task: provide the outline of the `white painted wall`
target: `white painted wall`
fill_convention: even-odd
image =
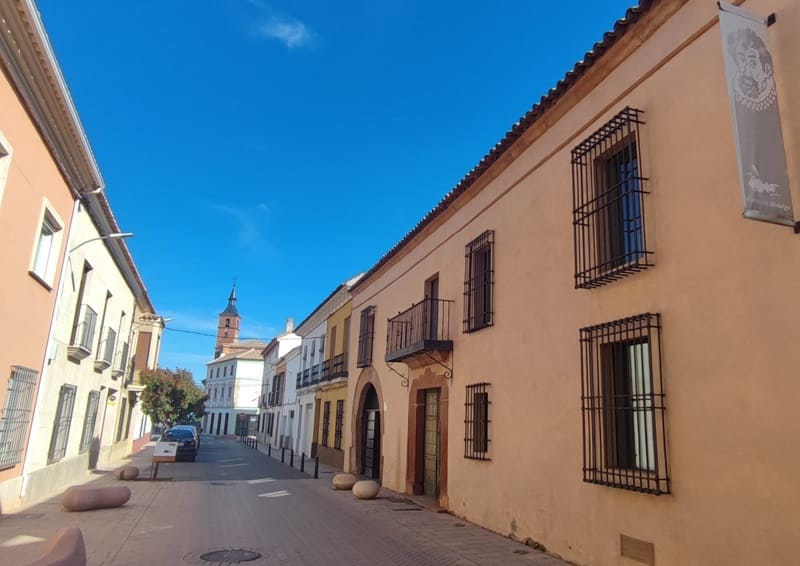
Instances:
[[[99,465],[111,458],[111,447],[116,438],[122,398],[128,394],[123,390],[124,375],[112,376],[112,370],[121,365],[118,355],[122,342],[129,342],[128,362],[134,353],[131,336],[131,326],[136,310],[135,298],[109,252],[104,241],[97,240],[82,245],[68,256],[61,282],[50,342],[41,384],[34,409],[29,445],[24,466],[25,495],[35,499],[37,491],[45,490],[55,476],[64,481],[88,469],[88,451],[79,452],[89,393],[93,391],[101,392],[93,435]],[[72,336],[84,261],[88,261],[92,269],[86,280],[82,304],[91,306],[97,314],[95,334],[91,344],[91,354],[79,362],[70,361],[67,356]],[[58,461],[48,464],[48,456],[61,388],[65,384],[76,386],[65,456]],[[75,215],[69,245],[69,249],[101,235],[82,206]],[[94,362],[102,353],[109,326],[116,332],[112,365],[101,371],[95,371]],[[129,429],[123,429],[122,438],[130,442],[134,436]],[[126,421],[130,408],[126,401]]]

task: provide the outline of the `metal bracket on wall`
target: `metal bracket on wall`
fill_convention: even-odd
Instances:
[[[395,369],[387,362],[386,365],[389,370],[400,376],[401,380],[401,385],[402,387],[407,389],[409,385],[409,379],[407,375],[404,375],[399,372]]]
[[[445,379],[452,380],[453,376],[453,368],[449,367],[428,352],[427,351],[423,353],[432,361],[439,365],[445,369],[444,376]]]

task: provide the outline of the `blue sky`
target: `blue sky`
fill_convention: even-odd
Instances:
[[[77,5],[61,0],[39,0],[39,9],[107,185],[107,194],[122,229],[136,234],[128,243],[159,314],[172,319],[162,345],[161,366],[190,368],[199,382],[213,353],[215,338],[176,330],[213,334],[235,276],[244,337],[272,338],[290,316],[300,322],[337,284],[370,267],[457,183],[527,110],[608,31],[633,1],[574,2],[365,0],[346,2],[239,0],[86,0]]]

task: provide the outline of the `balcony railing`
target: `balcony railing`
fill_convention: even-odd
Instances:
[[[310,380],[311,378],[311,384],[319,383],[320,379],[321,368],[321,364],[317,364],[312,366]]]
[[[398,362],[422,353],[436,351],[452,351],[453,345],[450,336],[450,312],[453,301],[427,298],[388,320],[386,354],[384,359],[388,362]]]
[[[72,343],[68,348],[68,358],[74,361],[79,361],[89,356],[92,350],[97,319],[97,313],[88,305],[81,306],[82,312],[77,325],[74,329]]]
[[[112,378],[117,378],[125,374],[128,360],[129,347],[127,342],[122,342],[116,356],[114,367],[111,372]]]
[[[329,370],[324,378],[327,380],[331,380],[340,377],[346,377],[348,373],[347,366],[347,353],[340,354],[326,361],[329,363]]]
[[[97,371],[103,371],[112,365],[114,352],[116,345],[116,332],[111,328],[107,326],[106,333],[106,338],[100,343],[98,355],[94,362],[94,369]]]

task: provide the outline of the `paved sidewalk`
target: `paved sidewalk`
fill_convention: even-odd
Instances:
[[[280,462],[280,451],[270,459],[266,454],[243,445],[239,440],[203,439],[199,462],[161,465],[159,478],[174,477],[175,481],[125,481],[132,493],[130,501],[120,508],[78,513],[63,512],[59,496],[17,514],[0,517],[0,564],[24,565],[39,557],[48,539],[65,526],[77,526],[84,532],[89,566],[197,566],[211,564],[200,559],[203,553],[219,549],[251,549],[262,553],[263,557],[246,564],[256,566],[288,565],[355,566],[377,564],[387,566],[481,566],[566,566],[564,562],[445,513],[428,512],[406,496],[384,489],[377,500],[359,501],[350,493],[330,489],[331,468],[321,466],[319,480],[299,472],[299,461],[293,470]],[[152,446],[128,459],[149,477]],[[94,485],[119,484],[110,472],[98,474]]]

